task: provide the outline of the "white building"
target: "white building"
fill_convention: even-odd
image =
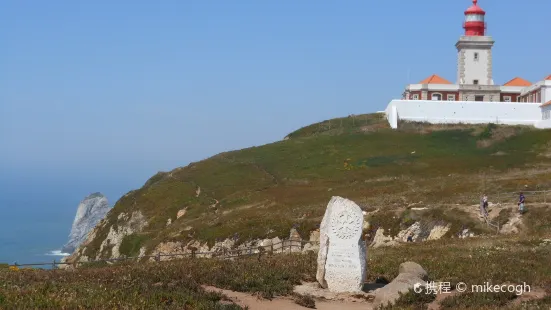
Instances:
[[[534,84],[517,76],[503,85],[495,85],[492,73],[492,49],[494,42],[491,36],[486,35],[485,11],[477,5],[478,0],[473,0],[473,5],[465,11],[465,21],[463,25],[465,32],[456,43],[457,53],[457,75],[455,84],[435,74],[416,84],[407,85],[401,100],[392,100],[386,110],[387,117],[394,129],[397,125],[398,119],[430,122],[435,123],[488,123],[519,124],[532,125],[542,128],[551,127],[549,115],[551,104],[551,74],[541,81]]]

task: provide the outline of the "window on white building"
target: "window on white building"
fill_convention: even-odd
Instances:
[[[517,96],[517,102],[521,102],[521,97],[519,96]]]
[[[447,100],[450,101],[455,101],[456,99],[456,98],[455,94],[448,94],[447,96]]]
[[[479,83],[479,80],[473,80],[473,84],[476,85],[480,84]]]
[[[417,94],[413,94],[412,97],[413,100],[419,100],[419,95]]]
[[[431,100],[440,101],[442,100],[442,94],[438,93],[433,93],[431,97]]]
[[[511,102],[511,96],[504,96],[504,102]]]
[[[474,61],[478,61],[479,59],[479,55],[476,51],[474,54]]]

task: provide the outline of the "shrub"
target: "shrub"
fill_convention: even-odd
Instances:
[[[129,257],[133,257],[138,255],[141,247],[146,238],[144,235],[136,234],[132,234],[130,235],[126,235],[123,239],[120,246],[119,251],[120,253]]]

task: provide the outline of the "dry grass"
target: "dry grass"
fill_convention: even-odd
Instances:
[[[186,259],[168,262],[125,265],[106,267],[83,268],[75,271],[49,270],[27,270],[11,271],[7,269],[0,270],[0,309],[50,308],[61,309],[148,309],[153,308],[176,309],[241,309],[236,305],[231,305],[219,294],[206,292],[201,288],[202,284],[230,290],[251,293],[263,298],[270,298],[280,295],[291,295],[293,286],[303,281],[315,281],[316,255],[291,254],[264,257],[259,261],[255,258],[246,258],[233,261],[210,259]],[[415,261],[426,269],[432,281],[451,282],[452,287],[459,282],[470,284],[482,284],[488,280],[493,284],[511,283],[516,284],[525,282],[532,287],[546,290],[551,294],[551,266],[548,262],[551,255],[551,246],[540,246],[541,238],[490,238],[452,239],[403,245],[398,247],[369,249],[368,282],[374,282],[379,277],[391,279],[397,276],[399,265],[405,261]],[[502,309],[516,299],[511,296],[486,294],[482,295],[464,294],[442,303],[445,309],[464,308]],[[408,294],[393,309],[422,309],[434,298]],[[297,302],[310,307],[315,304],[309,297],[295,298]],[[551,298],[531,302],[527,305],[551,306]]]
[[[96,267],[80,268],[75,271],[26,269],[15,271],[0,268],[0,309],[27,309],[31,308],[62,309],[200,309],[241,309],[238,305],[228,303],[221,294],[203,291],[201,284],[211,285],[221,288],[252,293],[264,298],[290,294],[294,285],[299,284],[302,279],[313,281],[315,257],[311,255],[281,255],[272,257],[264,257],[260,261],[250,258],[233,261],[210,259],[184,259],[170,262],[120,265],[108,267]]]

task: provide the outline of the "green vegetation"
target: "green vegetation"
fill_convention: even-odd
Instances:
[[[423,309],[427,309],[427,305],[435,300],[436,296],[433,294],[415,293],[413,289],[411,289],[405,294],[400,294],[400,298],[397,300],[395,304],[391,306],[389,305],[382,305],[379,310],[385,310],[400,309],[404,310],[408,309],[415,310]]]
[[[129,257],[137,256],[139,254],[140,250],[142,244],[145,239],[145,236],[137,234],[133,234],[129,235],[126,235],[123,239],[120,246],[119,251],[122,255]]]
[[[227,302],[223,295],[207,292],[200,286],[204,284],[240,291],[255,293],[264,298],[272,298],[277,295],[289,295],[292,291],[293,285],[299,284],[301,279],[312,280],[315,272],[315,255],[281,255],[270,257],[266,256],[259,261],[255,258],[242,259],[236,261],[209,259],[184,259],[171,262],[122,264],[109,267],[80,268],[75,271],[22,269],[17,271],[0,270],[0,309],[44,308],[51,309],[150,309],[154,308],[173,309],[241,309],[241,307]]]
[[[99,253],[99,247],[113,225],[124,225],[118,215],[140,211],[149,223],[138,239],[125,240],[123,253],[136,253],[142,245],[150,253],[159,242],[201,240],[212,245],[215,241],[236,235],[238,243],[255,238],[287,237],[291,227],[296,225],[300,234],[305,238],[319,224],[328,201],[336,195],[352,199],[364,208],[402,209],[413,203],[431,206],[446,206],[457,203],[476,204],[482,191],[489,193],[546,188],[551,188],[551,157],[545,156],[551,139],[550,131],[535,130],[527,127],[505,127],[497,125],[432,125],[413,123],[400,123],[400,130],[391,130],[382,114],[370,114],[325,121],[302,128],[290,134],[286,140],[257,147],[222,153],[202,161],[167,172],[158,173],[146,182],[142,188],[130,192],[119,200],[108,215],[106,226],[98,231],[95,239],[85,249],[84,254],[93,257],[109,257],[110,246],[104,247],[103,253]],[[177,211],[187,209],[186,215],[176,220]],[[457,230],[463,224],[456,221]],[[165,225],[170,218],[173,224]],[[388,229],[399,227],[398,223]]]
[[[201,285],[214,286],[218,288],[251,293],[267,299],[283,295],[292,295],[295,302],[307,307],[315,306],[315,301],[309,296],[300,297],[292,293],[293,286],[305,281],[315,281],[316,263],[316,253],[307,254],[287,254],[258,257],[249,257],[236,260],[202,259],[186,259],[157,263],[134,263],[92,268],[80,268],[74,271],[21,269],[17,271],[0,268],[0,309],[28,308],[143,309],[157,308],[170,309],[241,309],[219,294],[206,292]],[[374,282],[379,275],[391,280],[397,276],[399,265],[405,261],[416,261],[428,271],[430,281],[451,282],[452,288],[459,282],[470,284],[482,284],[489,280],[492,284],[519,283],[526,282],[533,289],[543,289],[551,287],[551,266],[547,263],[551,255],[551,246],[537,246],[539,239],[507,239],[503,237],[490,238],[452,239],[410,244],[394,247],[369,249],[368,282]],[[518,298],[509,294],[466,294],[443,300],[441,304],[444,309],[471,308],[502,309]],[[385,309],[423,309],[434,299],[431,295],[409,293],[404,295],[397,305]],[[545,309],[551,306],[551,298],[535,301],[526,301],[528,308],[538,305]]]
[[[503,308],[506,306],[518,296],[513,293],[506,292],[504,293],[490,293],[470,292],[468,293],[461,294],[445,299],[441,304],[443,309],[469,309],[485,307],[498,307]]]

